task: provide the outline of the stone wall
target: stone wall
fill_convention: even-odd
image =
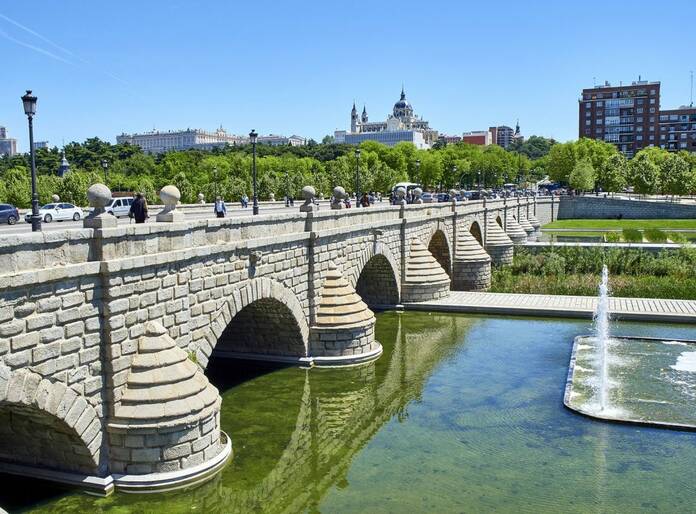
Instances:
[[[560,208],[558,214],[558,219],[615,219],[620,217],[627,219],[696,219],[696,205],[684,205],[675,203],[656,201],[627,200],[589,196],[581,196],[575,197],[565,196],[560,198]]]

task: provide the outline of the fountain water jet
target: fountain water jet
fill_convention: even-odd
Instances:
[[[607,376],[608,371],[607,354],[607,347],[610,335],[609,330],[609,298],[608,275],[608,267],[604,265],[602,271],[602,277],[599,289],[599,299],[597,308],[594,314],[594,326],[597,343],[597,351],[600,370],[599,377],[599,395],[600,411],[606,410],[607,402],[608,381]]]

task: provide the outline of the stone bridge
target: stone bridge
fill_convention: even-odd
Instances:
[[[538,226],[557,216],[558,201],[523,198],[482,202],[390,206],[258,216],[245,219],[215,219],[164,223],[32,233],[0,238],[0,470],[72,483],[109,493],[115,486],[131,492],[189,485],[211,478],[231,456],[231,442],[219,428],[220,396],[204,375],[213,356],[273,360],[312,366],[352,365],[377,359],[383,350],[375,339],[373,310],[447,295],[450,289],[485,289],[490,281],[490,265],[510,263],[514,243],[522,243]]]

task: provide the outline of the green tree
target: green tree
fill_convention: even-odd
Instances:
[[[651,157],[651,152],[645,151],[649,149],[644,149],[637,153],[635,157],[629,162],[629,181],[633,186],[636,192],[643,194],[653,194],[657,192],[659,188],[659,180],[660,170],[659,166],[655,163]]]
[[[660,163],[660,181],[662,192],[671,195],[683,195],[689,193],[694,179],[693,175],[693,171],[690,167],[688,161],[678,154],[670,154]]]
[[[591,160],[588,158],[584,158],[577,161],[569,177],[569,183],[572,188],[582,191],[588,190],[594,188],[595,174]]]
[[[570,175],[574,168],[576,163],[576,152],[574,143],[569,142],[567,143],[559,144],[552,146],[548,155],[546,165],[546,171],[551,179],[558,182],[563,182],[568,183]]]
[[[628,175],[628,165],[625,157],[620,153],[616,152],[603,162],[601,166],[597,169],[597,181],[602,190],[613,192],[620,192],[626,187]]]

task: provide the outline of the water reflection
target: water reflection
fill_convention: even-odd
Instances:
[[[132,512],[187,512],[191,510],[206,512],[289,512],[316,511],[321,500],[330,488],[347,488],[347,473],[354,457],[386,423],[393,419],[399,422],[407,418],[409,405],[420,400],[424,385],[435,369],[450,357],[461,344],[468,329],[480,320],[466,317],[425,313],[382,313],[377,320],[376,335],[384,348],[384,354],[375,362],[348,369],[312,369],[256,367],[244,362],[212,360],[207,373],[223,395],[221,426],[232,438],[235,455],[228,467],[212,481],[191,491],[147,496],[116,494],[108,498],[93,498],[75,492],[43,505],[46,510],[60,509],[63,513],[125,508]]]

